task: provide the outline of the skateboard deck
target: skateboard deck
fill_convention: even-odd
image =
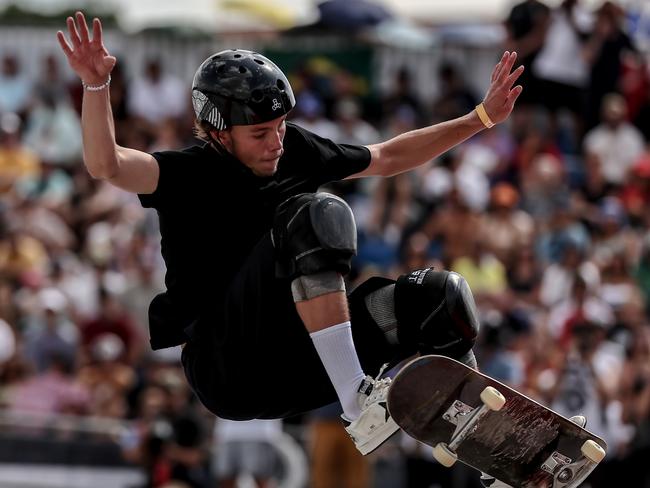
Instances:
[[[414,359],[402,368],[393,379],[388,395],[388,408],[395,422],[410,436],[433,447],[435,458],[444,465],[451,466],[457,459],[516,488],[560,488],[577,487],[593,470],[605,455],[606,443],[600,438],[521,393],[455,360],[440,356],[430,355]]]

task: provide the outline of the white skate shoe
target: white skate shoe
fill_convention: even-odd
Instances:
[[[390,416],[387,407],[387,395],[391,382],[391,378],[379,379],[385,368],[381,368],[376,380],[367,375],[359,388],[359,402],[361,409],[360,417],[351,422],[343,417],[346,430],[354,442],[358,450],[365,456],[377,448],[392,436],[399,428]]]
[[[487,488],[512,488],[511,486],[504,483],[500,481],[489,475],[482,473],[480,480],[483,486]],[[579,426],[585,428],[587,421],[586,417],[580,415],[575,415],[577,416],[570,417],[569,420]]]

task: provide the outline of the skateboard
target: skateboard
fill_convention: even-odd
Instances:
[[[388,409],[395,422],[410,436],[433,447],[433,457],[444,466],[450,467],[458,460],[516,488],[571,488],[579,486],[605,456],[607,447],[602,439],[530,398],[495,380],[455,360],[443,356],[429,355],[412,360],[401,369],[393,379],[388,395]]]

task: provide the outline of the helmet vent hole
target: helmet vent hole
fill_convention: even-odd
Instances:
[[[264,65],[265,64],[262,60],[258,59],[254,59],[255,62],[260,65]]]
[[[263,93],[262,90],[256,89],[254,89],[251,94],[251,100],[254,102],[258,102],[262,101],[263,97]]]
[[[242,74],[247,72],[247,70],[244,66],[240,66],[239,68],[239,72],[242,73]]]
[[[236,54],[235,53],[234,58],[240,58],[243,56],[240,54]]]
[[[211,59],[213,60],[220,59],[221,57],[221,55],[217,54],[218,55],[213,55]]]
[[[284,82],[282,80],[278,79],[276,83],[276,86],[282,91],[284,91],[286,87]]]

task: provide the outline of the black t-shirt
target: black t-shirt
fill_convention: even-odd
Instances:
[[[525,0],[512,8],[505,22],[511,33],[513,39],[518,41],[528,35],[549,15],[550,11],[549,7],[543,3],[536,0]],[[530,64],[540,50],[536,50],[524,58],[519,60],[519,62],[526,65]]]
[[[222,304],[227,287],[254,247],[271,228],[276,207],[286,199],[299,193],[316,191],[323,184],[341,179],[364,170],[370,164],[370,152],[363,146],[337,144],[287,122],[283,153],[276,174],[271,177],[258,177],[231,155],[220,152],[207,143],[179,151],[166,151],[153,154],[160,167],[158,186],[153,194],[139,194],[142,207],[155,208],[159,215],[162,253],[167,269],[165,280],[167,291],[154,299],[149,310],[151,345],[154,350],[173,346],[188,341],[184,329],[199,317]]]

